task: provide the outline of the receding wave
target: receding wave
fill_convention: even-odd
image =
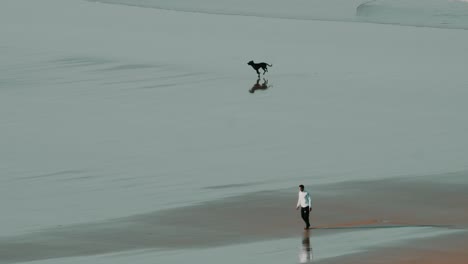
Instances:
[[[311,1],[307,0],[243,0],[89,0],[87,1],[142,7],[176,11],[212,14],[225,15],[248,16],[304,20],[320,20],[345,21],[354,20],[356,7],[364,1],[362,0],[315,0]]]
[[[385,24],[393,24],[405,26],[417,26],[443,28],[468,29],[468,2],[464,0],[339,0],[317,0],[313,1],[295,0],[216,0],[87,0],[89,1],[124,5],[175,11],[212,14],[225,15],[247,16],[288,19],[361,22]]]
[[[362,4],[357,7],[356,14],[361,21],[379,23],[404,25],[413,26],[419,26],[443,28],[468,29],[468,3],[464,1],[434,0],[374,0]]]

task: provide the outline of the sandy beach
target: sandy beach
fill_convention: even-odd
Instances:
[[[303,235],[301,220],[294,209],[295,197],[293,190],[276,190],[244,195],[202,204],[112,220],[105,222],[54,228],[28,235],[2,239],[0,243],[2,263],[14,263],[35,260],[104,254],[135,250],[150,249],[182,250],[187,249],[216,247],[270,240],[299,237]],[[312,241],[318,237],[334,234],[347,234],[351,237],[359,237],[359,233],[382,229],[401,229],[422,228],[428,233],[420,237],[416,236],[416,242],[385,243],[372,245],[375,249],[334,260],[322,260],[326,263],[372,263],[377,259],[384,259],[388,263],[422,263],[429,260],[432,254],[437,255],[431,263],[447,259],[448,263],[462,263],[466,254],[468,219],[464,201],[468,199],[467,184],[444,184],[430,180],[442,177],[455,177],[447,175],[437,175],[421,180],[396,179],[375,181],[346,183],[318,186],[311,191],[313,198],[312,229],[307,232],[308,239]],[[443,236],[433,238],[432,232],[435,230]],[[457,175],[458,179],[466,177],[464,173]],[[450,235],[443,235],[445,231]]]
[[[213,263],[336,263],[465,264],[467,259],[468,143],[466,52],[468,22],[466,1],[330,0],[305,1],[257,0],[206,0],[188,1],[144,0],[1,0],[0,11],[0,263],[79,264]],[[303,183],[312,195],[312,229],[305,232],[299,214],[295,209],[298,185]],[[273,64],[268,73],[259,77],[246,63],[252,60]],[[252,93],[258,82],[266,86]]]

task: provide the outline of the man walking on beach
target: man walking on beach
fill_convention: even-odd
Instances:
[[[304,185],[300,184],[299,187],[298,201],[297,203],[296,210],[300,208],[301,208],[301,216],[307,226],[303,229],[309,229],[310,225],[309,220],[309,214],[312,210],[311,204],[311,200],[310,196],[308,192],[304,190]]]

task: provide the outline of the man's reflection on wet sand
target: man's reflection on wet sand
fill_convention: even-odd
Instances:
[[[310,242],[310,232],[309,230],[305,230],[302,239],[302,245],[301,249],[299,253],[299,262],[302,263],[311,263],[313,259],[313,251]]]

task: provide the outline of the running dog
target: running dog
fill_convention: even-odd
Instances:
[[[268,72],[267,66],[270,67],[274,66],[271,63],[271,65],[264,62],[258,63],[254,63],[254,61],[252,60],[247,63],[247,64],[253,67],[253,68],[257,73],[259,77],[260,75],[259,69],[262,69],[264,71],[263,74],[264,76],[266,72]]]

